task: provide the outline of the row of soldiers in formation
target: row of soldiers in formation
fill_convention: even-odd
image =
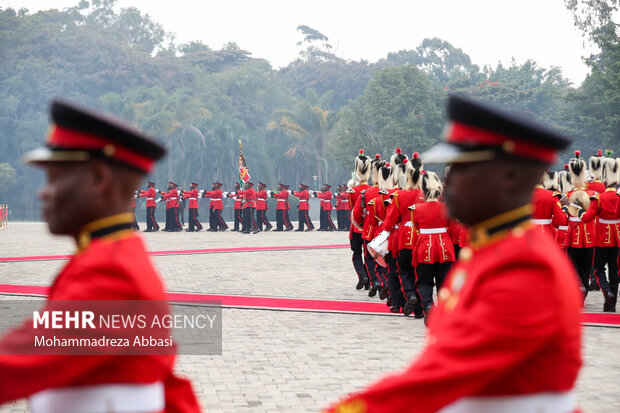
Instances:
[[[376,154],[373,160],[362,153],[354,160],[358,182],[348,190],[351,213],[350,243],[353,254],[353,265],[358,277],[357,289],[365,288],[369,295],[385,299],[392,312],[400,312],[420,318],[428,316],[433,307],[433,287],[440,294],[443,281],[457,257],[466,260],[470,258],[477,241],[475,231],[468,231],[458,222],[449,218],[446,207],[441,201],[443,182],[436,173],[423,170],[422,162],[416,152],[410,160],[398,149],[389,162]],[[620,244],[620,192],[617,188],[620,177],[620,159],[611,158],[611,150],[604,156],[601,151],[590,159],[589,171],[578,150],[563,171],[545,173],[534,193],[530,208],[531,224],[554,237],[573,263],[580,277],[585,300],[590,282],[600,287],[605,299],[604,311],[614,311],[620,276],[618,268],[618,248]],[[367,184],[371,174],[374,186]],[[609,273],[608,278],[605,271],[606,265]]]
[[[268,207],[267,198],[276,198],[276,231],[289,231],[294,229],[289,217],[289,194],[299,198],[299,226],[296,231],[310,231],[315,228],[309,216],[309,197],[321,198],[320,225],[319,231],[347,231],[350,225],[348,197],[346,193],[347,185],[338,185],[338,192],[332,194],[330,184],[324,184],[321,192],[309,190],[307,185],[299,184],[298,191],[290,191],[288,185],[280,183],[277,191],[266,190],[266,184],[259,182],[258,191],[254,190],[252,182],[245,182],[243,191],[240,183],[236,183],[234,192],[222,192],[222,183],[214,182],[210,191],[199,190],[196,182],[191,182],[189,191],[182,191],[175,182],[169,182],[167,192],[155,189],[155,183],[148,181],[146,191],[136,191],[133,201],[134,211],[136,206],[136,198],[141,197],[146,198],[146,232],[157,232],[160,228],[155,218],[155,208],[160,201],[166,201],[166,223],[164,231],[175,232],[184,230],[179,218],[181,213],[180,204],[181,200],[188,200],[189,219],[187,232],[201,231],[203,227],[199,220],[199,198],[209,198],[209,217],[210,225],[208,232],[226,231],[229,227],[222,217],[225,197],[235,199],[234,210],[234,226],[232,230],[246,234],[272,230],[273,226],[267,216]],[[332,199],[336,200],[337,226],[331,221]],[[140,229],[134,220],[134,229]]]

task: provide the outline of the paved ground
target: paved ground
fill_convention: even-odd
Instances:
[[[426,331],[420,320],[396,316],[338,314],[259,310],[223,309],[223,354],[219,356],[181,356],[177,367],[180,372],[192,378],[204,410],[211,412],[314,412],[347,393],[360,388],[389,371],[405,366],[423,346]],[[248,252],[153,257],[170,291],[180,292],[371,301],[379,301],[353,288],[356,280],[351,266],[349,249]],[[585,412],[620,412],[620,359],[617,355],[620,341],[620,329],[587,326],[584,330],[584,362],[577,388],[577,397]],[[228,247],[339,244],[348,244],[347,233],[291,232],[244,235],[232,232],[216,233],[157,233],[143,234],[151,250],[224,248]],[[0,232],[0,256],[60,255],[73,253],[73,244],[70,240],[48,236],[43,224],[14,224]],[[49,285],[55,274],[65,261],[35,261],[29,262],[0,263],[0,284]],[[599,311],[602,307],[602,297],[592,292],[587,301],[587,311]],[[24,400],[0,408],[0,413],[28,411]]]

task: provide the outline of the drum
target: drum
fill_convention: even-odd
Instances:
[[[574,217],[578,217],[578,207],[574,205],[574,201],[578,198],[584,211],[587,210],[590,204],[590,198],[587,192],[581,190],[577,190],[572,193],[569,198],[570,204],[568,208],[570,215]]]
[[[387,267],[384,257],[388,252],[388,240],[390,232],[386,231],[382,231],[377,237],[367,244],[367,247],[370,254],[377,263],[383,267]]]

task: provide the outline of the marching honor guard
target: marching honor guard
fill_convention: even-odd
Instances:
[[[425,163],[437,161],[452,163],[443,196],[451,216],[470,228],[470,246],[463,249],[439,292],[438,303],[429,319],[427,344],[411,364],[404,370],[388,376],[339,402],[327,411],[364,413],[387,412],[513,412],[526,413],[549,412],[576,413],[578,409],[573,391],[581,364],[581,299],[575,272],[570,263],[549,237],[534,228],[530,222],[530,202],[533,189],[546,167],[554,162],[557,152],[569,146],[568,139],[527,116],[505,111],[464,98],[451,96],[448,102],[449,125],[443,142],[421,155]]]
[[[253,183],[248,181],[245,185],[245,190],[241,191],[238,191],[237,195],[242,197],[243,220],[241,233],[247,234],[254,233],[254,234],[258,232],[254,227],[253,213],[256,206],[256,193],[253,187]]]
[[[131,207],[134,217],[132,225],[132,229],[136,231],[140,230],[139,226],[137,222],[137,219],[135,211],[137,206],[136,204],[136,200],[139,195],[139,191],[137,189],[131,199]]]
[[[555,228],[560,226],[567,225],[567,220],[566,216],[562,211],[559,200],[562,194],[551,189],[557,181],[557,173],[553,171],[545,171],[541,180],[541,183],[536,186],[533,193],[532,202],[533,209],[532,214],[532,222],[541,232],[545,233],[555,239],[556,232]]]
[[[169,182],[168,187],[168,192],[166,193],[162,192],[163,200],[167,201],[166,202],[166,225],[163,231],[174,232],[182,231],[182,227],[178,219],[179,195],[177,189],[177,184],[173,182]]]
[[[448,230],[450,223],[445,204],[439,200],[443,190],[442,184],[436,173],[427,171],[421,176],[421,188],[424,194],[425,202],[410,206],[411,214],[411,220],[418,235],[415,242],[412,256],[413,264],[416,268],[417,286],[426,320],[433,307],[433,285],[439,292],[455,258],[453,244]],[[412,312],[414,308],[406,309]]]
[[[235,182],[234,186],[235,190],[234,192],[228,194],[227,196],[235,199],[233,208],[234,210],[234,225],[232,231],[238,231],[243,219],[242,218],[242,197],[238,193],[240,190],[241,186],[239,182]]]
[[[299,198],[298,215],[299,223],[297,231],[304,231],[304,225],[308,226],[307,227],[306,231],[311,231],[315,228],[309,216],[309,203],[308,201],[310,197],[308,190],[308,186],[300,182],[299,187],[299,191],[292,192],[294,196]]]
[[[383,224],[383,230],[390,232],[392,250],[398,248],[397,261],[405,303],[394,299],[397,295],[390,294],[393,298],[392,302],[393,312],[399,312],[402,307],[405,317],[414,313],[415,318],[420,318],[424,316],[416,283],[416,275],[413,263],[414,246],[416,239],[416,232],[411,217],[411,206],[424,202],[424,195],[420,187],[421,172],[423,166],[417,151],[406,165],[405,188],[394,193],[391,198],[391,203],[388,208],[386,218]]]
[[[263,182],[259,182],[258,186],[258,190],[256,194],[257,199],[256,206],[257,215],[256,220],[259,231],[263,231],[263,225],[265,225],[265,231],[269,231],[272,227],[272,226],[267,217],[266,213],[268,209],[267,201],[268,193],[266,189],[267,185]]]
[[[290,193],[289,186],[281,183],[279,185],[279,192],[275,193],[270,193],[272,197],[277,199],[276,212],[276,231],[283,231],[285,226],[287,231],[293,230],[293,226],[290,222],[290,219],[288,213],[290,206],[288,199]]]
[[[586,189],[586,165],[584,160],[580,156],[580,151],[575,151],[575,158],[571,158],[569,163],[570,177],[570,181],[574,185],[575,189],[567,194],[567,198],[562,199],[563,206],[563,210],[568,217],[568,229],[565,236],[566,238],[565,244],[567,248],[567,254],[573,263],[583,285],[582,292],[583,290],[584,300],[588,292],[590,273],[592,266],[595,230],[593,221],[586,223],[582,222],[578,214],[578,208],[575,207],[577,198],[581,205],[589,206],[590,198],[595,196],[595,191]]]
[[[575,203],[579,206],[578,215],[582,221],[587,224],[597,218],[595,231],[594,250],[594,274],[605,299],[603,311],[608,312],[615,312],[619,284],[618,253],[620,242],[620,198],[616,193],[616,186],[620,180],[620,168],[615,159],[607,158],[603,160],[602,177],[603,182],[607,189],[599,195],[595,195],[587,211],[582,208],[581,200],[576,199]],[[609,279],[607,279],[605,272],[606,264],[609,271]]]
[[[379,170],[386,162],[382,160],[380,154],[376,154],[374,159],[371,162],[371,168],[373,186],[362,191],[360,195],[357,199],[351,215],[353,221],[362,231],[361,235],[363,240],[365,253],[364,260],[367,272],[371,283],[371,287],[368,295],[373,298],[383,287],[387,287],[387,277],[382,268],[377,264],[368,250],[367,245],[372,239],[374,229],[371,223],[372,219],[366,212],[367,203],[378,196],[379,192],[378,182]]]
[[[351,226],[349,234],[350,244],[352,252],[352,258],[353,266],[358,277],[358,282],[355,288],[359,290],[363,288],[370,289],[370,282],[368,272],[364,260],[364,245],[362,237],[362,228],[351,219]],[[360,150],[359,154],[355,159],[355,173],[359,184],[348,190],[349,200],[349,205],[352,210],[362,192],[371,187],[368,183],[371,167],[371,161],[368,157],[364,155],[364,151]]]
[[[337,218],[338,226],[337,231],[347,231],[350,225],[349,216],[348,200],[347,187],[346,185],[338,185],[338,192],[336,204]]]
[[[335,231],[335,226],[332,221],[330,215],[332,207],[332,201],[331,185],[324,184],[321,192],[316,192],[315,195],[316,197],[321,199],[320,206],[320,226],[319,231]]]
[[[221,188],[222,184],[216,181],[212,183],[212,191],[205,191],[203,194],[203,198],[210,197],[209,207],[210,215],[210,227],[208,231],[213,232],[221,231],[225,231],[228,227],[221,216],[221,213],[223,209],[223,202],[222,200],[223,196]]]
[[[198,189],[198,184],[195,182],[191,182],[190,187],[190,191],[183,191],[183,199],[189,199],[189,224],[188,229],[185,230],[188,232],[197,232],[202,230],[203,228],[201,224],[198,219],[198,207],[199,209],[198,201],[199,193]]]
[[[52,234],[69,236],[75,240],[78,252],[73,256],[54,280],[43,310],[49,311],[72,302],[72,308],[87,309],[94,301],[99,303],[130,300],[134,302],[165,302],[166,296],[163,284],[148,254],[142,238],[131,230],[130,198],[145,175],[151,172],[155,161],[164,156],[165,148],[124,121],[56,99],[51,105],[52,129],[45,146],[28,153],[24,160],[45,169],[48,179],[39,191],[45,219]],[[31,347],[38,332],[31,320],[0,338],[0,404],[28,396],[30,411],[34,413],[138,412],[200,412],[199,406],[188,381],[174,374],[176,354],[155,348],[148,354],[143,350],[131,350],[95,355],[76,355],[67,349],[15,355],[15,350]],[[56,331],[71,337],[72,331],[65,329]],[[76,340],[89,335],[81,332],[74,335]],[[94,332],[100,333],[96,322]]]
[[[146,197],[146,216],[147,228],[144,232],[151,232],[158,231],[160,228],[155,218],[155,213],[156,205],[155,198],[158,192],[155,188],[155,183],[148,180],[147,185],[147,191],[141,191],[139,197]]]

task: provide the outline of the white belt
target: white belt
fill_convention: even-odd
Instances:
[[[300,204],[302,202],[307,202],[307,200],[299,200]]]
[[[578,217],[569,217],[569,221],[574,222],[581,222],[581,219]]]
[[[52,389],[39,392],[30,397],[30,409],[32,413],[102,413],[113,412],[117,413],[150,412],[162,411],[165,407],[164,387],[160,381],[152,384],[126,384],[98,385],[81,387]]]
[[[170,200],[177,200],[177,197],[172,197],[170,198],[168,199]]]
[[[531,219],[531,222],[535,225],[549,225],[552,223],[552,219]]]
[[[346,200],[343,200],[340,202],[344,203],[348,203],[350,201]]]
[[[211,198],[211,201],[221,201],[221,199]]]
[[[568,226],[558,226],[558,230],[562,230],[566,231],[568,230]]]
[[[399,224],[395,224],[394,227],[395,229],[399,229],[400,225]]]
[[[278,199],[277,202],[285,202],[288,200],[284,199]]]
[[[421,228],[420,230],[420,234],[436,234],[445,233],[447,232],[447,228],[443,227],[444,228]]]
[[[620,219],[612,220],[610,220],[599,218],[598,222],[602,224],[608,224],[612,225],[615,224],[620,224]]]
[[[438,413],[536,413],[540,412],[549,413],[572,413],[577,410],[577,406],[573,392],[567,392],[565,393],[541,393],[528,395],[510,396],[478,397],[464,397],[441,409]]]
[[[197,198],[188,198],[191,200],[197,200]]]
[[[152,200],[155,198],[145,198],[148,200]]]
[[[404,225],[408,227],[413,227],[413,223],[411,221],[407,221]]]

